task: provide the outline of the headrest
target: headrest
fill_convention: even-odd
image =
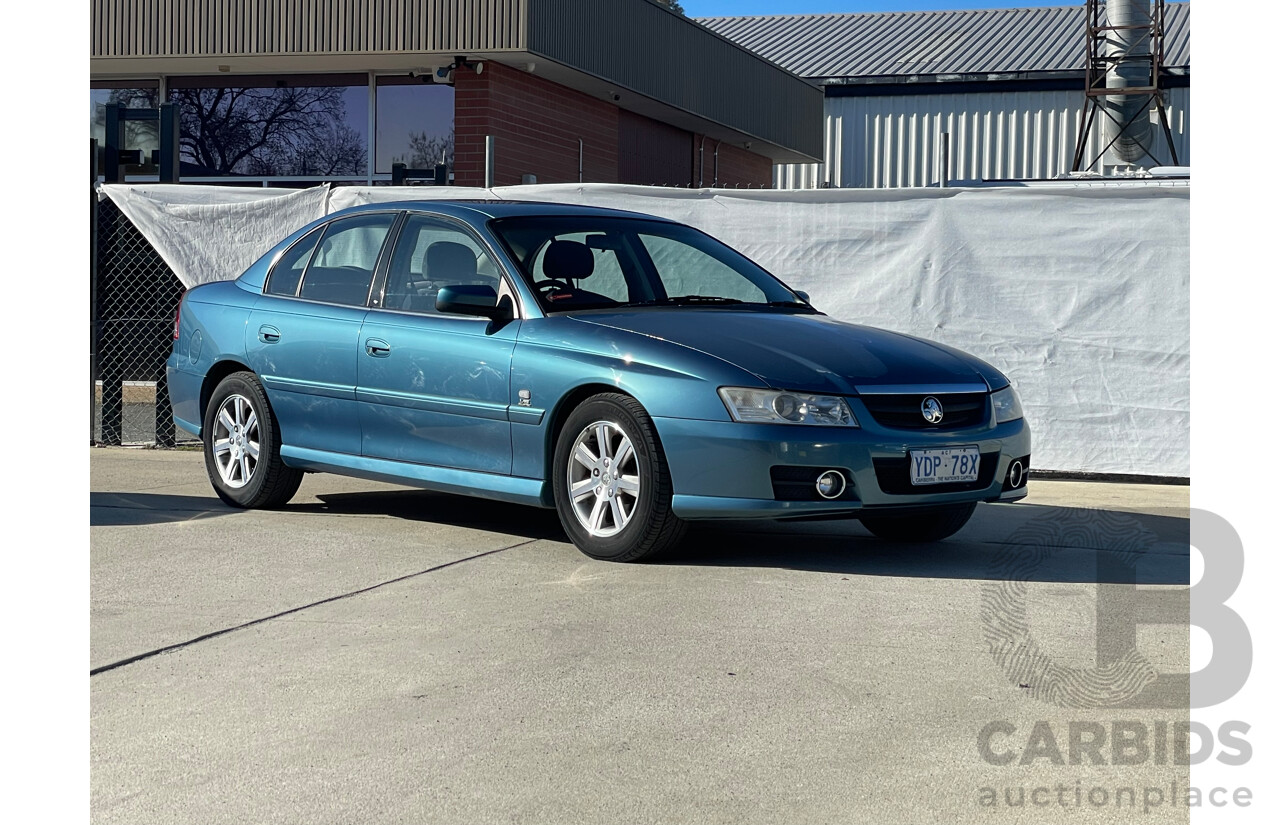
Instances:
[[[548,278],[561,280],[586,278],[594,272],[594,252],[584,244],[576,241],[556,240],[548,246],[542,264],[543,275]]]
[[[454,242],[438,241],[428,247],[425,258],[426,268],[425,275],[433,281],[448,281],[458,283],[470,282],[476,278],[477,270],[477,261],[475,253],[466,245]]]

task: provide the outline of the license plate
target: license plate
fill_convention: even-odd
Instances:
[[[910,451],[910,484],[918,486],[939,484],[973,482],[978,479],[980,460],[979,448],[975,445],[947,448],[915,450]]]

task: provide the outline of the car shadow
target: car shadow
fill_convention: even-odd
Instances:
[[[670,566],[768,567],[850,575],[1085,583],[1190,584],[1189,516],[1185,510],[1159,514],[1022,504],[980,506],[971,523],[953,538],[935,543],[889,543],[873,537],[857,521],[801,522],[734,522],[694,524],[683,542],[655,563]],[[288,510],[392,517],[478,529],[525,538],[569,542],[554,511],[470,497],[413,490],[321,495],[318,502],[289,505]]]
[[[390,491],[321,494],[314,497],[320,501],[290,504],[285,509],[291,512],[313,512],[333,515],[382,516],[483,530],[520,538],[568,541],[553,510],[466,496],[419,490],[396,490]]]
[[[931,543],[891,543],[874,538],[856,521],[800,522],[727,522],[694,524],[683,542],[654,563],[669,566],[774,568],[848,575],[979,580],[1015,580],[1074,583],[1190,584],[1190,521],[1186,510],[1157,514],[1025,504],[980,506],[970,524],[950,539]],[[569,542],[553,510],[413,489],[326,494],[281,507],[284,512],[386,517],[482,530],[520,538]],[[187,521],[242,512],[210,497],[139,493],[94,492],[90,494],[90,526],[130,526]]]
[[[191,496],[128,492],[90,492],[90,526],[136,526],[189,521],[243,512],[223,503],[219,499],[203,496]]]
[[[1071,583],[1118,583],[1148,585],[1188,585],[1190,581],[1190,524],[1188,516],[1022,504],[980,506],[970,524],[949,539],[931,543],[887,542],[874,537],[855,521],[772,523],[757,526],[743,523],[696,524],[680,546],[660,562],[669,565],[773,567],[850,575],[983,580],[1014,580]]]

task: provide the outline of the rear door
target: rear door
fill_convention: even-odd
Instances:
[[[355,392],[361,326],[368,311],[367,304],[377,264],[398,212],[374,212],[333,221],[290,247],[272,269],[264,293],[252,312],[246,332],[249,363],[263,382],[280,426],[283,443],[290,446],[356,455],[360,453],[360,424]]]
[[[510,474],[512,453],[508,415],[510,400],[510,364],[520,321],[492,322],[484,318],[439,314],[434,305],[440,287],[458,284],[487,284],[503,295],[510,289],[490,250],[467,228],[446,218],[410,213],[400,230],[384,283],[364,323],[357,369],[364,456],[499,474]]]

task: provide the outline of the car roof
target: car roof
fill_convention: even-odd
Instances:
[[[638,218],[670,222],[666,218],[638,212],[596,206],[530,201],[443,199],[392,201],[352,207],[329,214],[326,218],[372,210],[398,209],[433,212],[464,218],[500,218],[522,216],[581,216]]]

